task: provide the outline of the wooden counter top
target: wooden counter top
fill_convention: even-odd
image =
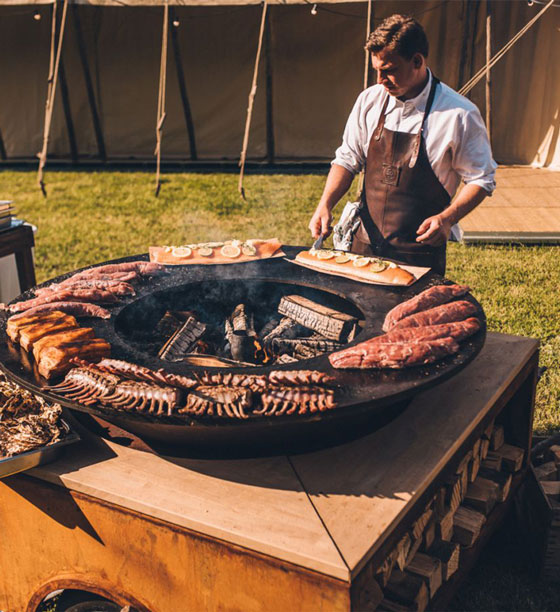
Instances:
[[[383,543],[388,533],[432,482],[520,372],[538,348],[538,342],[533,339],[490,333],[481,354],[460,373],[448,381],[417,396],[406,411],[382,429],[347,444],[303,455],[241,460],[201,460],[167,458],[127,448],[86,434],[83,444],[75,445],[59,461],[31,470],[30,475],[132,510],[346,581],[350,580]]]

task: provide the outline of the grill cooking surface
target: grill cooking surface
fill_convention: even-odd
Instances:
[[[443,282],[440,276],[429,274],[410,287],[389,287],[368,285],[306,269],[283,259],[270,259],[246,263],[211,266],[171,266],[168,274],[151,278],[137,288],[137,295],[125,298],[111,309],[111,319],[82,319],[80,324],[93,327],[97,335],[111,343],[111,356],[156,369],[161,367],[179,375],[191,371],[220,371],[219,368],[198,367],[160,359],[149,342],[158,322],[168,309],[188,311],[197,308],[204,323],[210,323],[230,313],[240,301],[255,309],[257,330],[273,312],[282,296],[297,294],[355,317],[359,320],[358,332],[352,344],[380,334],[385,315],[395,305],[417,294],[430,285]],[[295,414],[242,420],[219,420],[170,417],[154,417],[138,413],[126,413],[87,407],[45,391],[46,382],[34,369],[33,359],[21,348],[10,343],[6,335],[6,314],[2,312],[0,322],[0,366],[11,379],[46,398],[78,411],[100,416],[149,439],[175,443],[185,443],[200,447],[220,447],[226,445],[258,446],[303,438],[309,446],[318,438],[343,436],[345,428],[362,429],[373,420],[386,419],[396,415],[406,401],[421,390],[438,383],[460,370],[476,356],[483,346],[486,332],[485,323],[478,333],[462,343],[458,354],[431,365],[399,370],[333,370],[325,354],[293,363],[229,368],[228,372],[258,373],[272,370],[317,369],[336,376],[338,386],[335,393],[338,408],[326,412],[302,415]],[[288,257],[293,258],[300,248],[284,247]],[[148,258],[144,255],[118,259],[114,263]],[[485,321],[481,308],[479,318]],[[468,299],[480,307],[470,295]],[[69,274],[54,280],[62,281]]]

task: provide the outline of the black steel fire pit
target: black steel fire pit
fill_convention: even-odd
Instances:
[[[459,353],[434,364],[402,370],[372,370],[368,371],[334,370],[325,355],[291,364],[232,368],[227,371],[259,373],[277,369],[316,369],[336,375],[339,386],[336,391],[337,408],[326,412],[302,415],[287,415],[236,420],[160,417],[88,407],[54,394],[46,389],[47,381],[38,375],[33,359],[19,347],[12,345],[6,335],[6,313],[0,314],[0,367],[10,379],[30,390],[76,411],[100,417],[157,444],[178,445],[194,454],[204,451],[214,455],[270,453],[321,446],[362,434],[396,416],[413,396],[453,375],[468,364],[482,348],[486,333],[485,323],[477,334],[462,343]],[[287,257],[245,263],[209,266],[169,266],[169,274],[155,277],[138,287],[136,296],[124,299],[112,308],[110,320],[88,319],[85,323],[95,329],[96,334],[112,344],[112,357],[156,369],[162,367],[173,373],[216,369],[162,361],[143,345],[142,334],[148,336],[167,309],[188,310],[198,307],[209,318],[223,314],[241,301],[250,304],[257,313],[270,311],[283,295],[298,294],[357,317],[360,321],[360,330],[352,343],[380,334],[385,314],[395,305],[432,285],[448,281],[430,273],[409,287],[389,287],[363,284],[343,278],[320,273],[296,265],[290,261],[301,248],[284,247]],[[112,263],[147,259],[147,255],[117,259]],[[466,297],[480,308],[480,318],[484,322],[484,313],[473,297]],[[22,297],[33,296],[31,290]],[[68,274],[54,280],[62,281]]]

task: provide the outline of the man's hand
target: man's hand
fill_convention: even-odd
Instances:
[[[440,246],[446,243],[450,235],[453,222],[439,214],[434,216],[429,217],[422,222],[417,231],[418,236],[415,241],[432,246]]]
[[[353,174],[343,167],[333,163],[329,172],[321,199],[309,223],[308,227],[314,239],[318,238],[322,235],[326,238],[332,233],[332,210],[341,197],[346,193],[352,183],[353,178]]]
[[[415,241],[432,246],[439,246],[445,244],[449,238],[452,226],[457,223],[483,201],[488,194],[482,187],[474,184],[467,184],[461,190],[451,205],[446,208],[442,213],[429,217],[422,222],[417,231],[418,236]]]
[[[316,239],[320,236],[328,237],[332,232],[332,222],[333,216],[331,212],[327,207],[319,205],[316,210],[311,219],[308,226],[313,238]]]

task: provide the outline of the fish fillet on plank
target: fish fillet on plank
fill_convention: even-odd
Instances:
[[[93,328],[83,327],[78,327],[76,328],[51,334],[43,337],[35,342],[32,349],[35,361],[39,362],[44,349],[50,346],[58,346],[68,342],[72,342],[95,337],[95,333]]]
[[[455,353],[459,350],[459,344],[450,337],[417,342],[390,343],[360,344],[329,355],[329,361],[334,368],[389,368],[396,369],[429,364]]]
[[[43,337],[50,334],[74,329],[78,327],[76,320],[72,317],[73,321],[67,321],[61,320],[57,322],[45,323],[38,323],[25,328],[21,330],[19,340],[20,344],[24,350],[29,351],[32,349],[33,344]]]
[[[435,325],[465,320],[478,312],[478,307],[474,304],[465,300],[461,300],[447,303],[424,311],[419,312],[401,319],[392,329],[401,329],[407,327],[421,327],[431,325]]]
[[[7,334],[13,342],[19,342],[20,333],[25,328],[40,323],[51,323],[63,321],[78,326],[75,318],[61,311],[56,311],[44,312],[38,312],[31,314],[24,313],[24,316],[14,317],[10,318],[7,323],[6,330]]]
[[[59,346],[51,346],[44,349],[41,356],[38,366],[39,374],[46,378],[50,378],[54,376],[63,374],[72,367],[71,359],[75,357],[91,361],[95,361],[110,356],[110,344],[103,340],[98,338],[95,338],[65,343]]]
[[[110,318],[111,314],[108,310],[97,305],[85,302],[63,301],[61,302],[54,302],[38,306],[10,317],[9,321],[17,321],[25,317],[40,313],[45,313],[51,311],[60,311],[78,317],[94,317],[106,319]]]
[[[383,331],[388,331],[397,324],[400,320],[417,312],[424,311],[437,306],[448,302],[469,292],[470,288],[466,286],[454,284],[455,285],[439,285],[428,288],[416,296],[397,305],[387,313],[383,326]]]

